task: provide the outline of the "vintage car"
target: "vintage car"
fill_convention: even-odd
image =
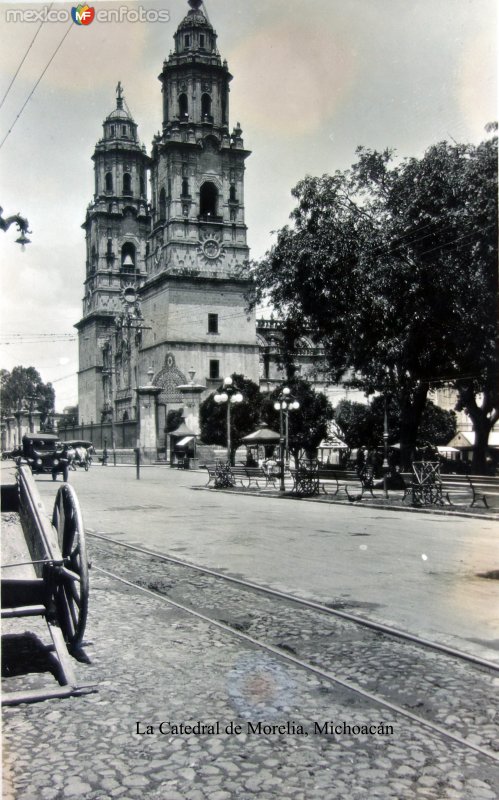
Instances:
[[[60,440],[59,436],[47,433],[33,434],[29,433],[22,437],[22,453],[21,460],[29,465],[33,473],[51,473],[53,480],[56,480],[58,474],[62,474],[64,481],[68,481],[69,469],[71,458],[68,450],[68,446]]]

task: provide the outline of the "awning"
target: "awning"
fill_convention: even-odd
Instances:
[[[319,444],[318,449],[324,450],[328,450],[349,449],[347,444],[338,438],[334,437],[334,439],[324,440]]]
[[[262,425],[260,429],[245,437],[243,437],[242,442],[246,445],[269,444],[277,444],[280,440],[280,434],[270,429],[266,425]]]
[[[439,453],[446,453],[459,452],[459,449],[451,446],[437,446],[437,449]]]
[[[177,442],[175,446],[178,447],[182,447],[186,446],[189,442],[193,441],[196,438],[193,436],[188,436]]]

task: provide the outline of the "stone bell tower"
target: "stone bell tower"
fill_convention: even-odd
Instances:
[[[107,372],[111,375],[114,326],[116,314],[123,310],[123,291],[130,286],[137,288],[145,275],[146,241],[150,231],[150,220],[146,190],[149,159],[137,136],[137,127],[125,103],[121,83],[116,88],[116,107],[104,121],[102,138],[98,141],[93,155],[95,184],[94,198],[88,207],[84,227],[86,238],[86,274],[84,286],[83,317],[76,326],[79,332],[79,420],[99,422],[110,396],[107,378],[102,373],[105,362],[109,362]]]
[[[142,352],[157,374],[165,365],[165,359],[173,355],[178,369],[185,375],[193,369],[199,380],[211,390],[219,384],[220,378],[236,370],[258,381],[258,353],[254,315],[246,310],[249,285],[247,274],[249,251],[247,246],[244,201],[245,162],[250,154],[245,148],[239,123],[229,131],[229,86],[232,78],[226,61],[222,60],[217,48],[217,34],[201,8],[201,0],[189,0],[190,9],[175,33],[173,51],[165,61],[159,78],[162,88],[163,131],[154,138],[151,163],[152,226],[147,257],[147,277],[141,290],[142,311],[151,328],[144,333]]]

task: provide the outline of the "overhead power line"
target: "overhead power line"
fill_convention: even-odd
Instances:
[[[41,29],[45,23],[46,19],[44,19],[40,24],[25,53],[15,72],[13,77],[5,93],[0,102],[0,108],[2,107],[18,74],[22,67]],[[48,12],[52,7],[53,1],[48,8]]]
[[[0,150],[3,146],[3,145],[12,131],[36,89],[62,45],[70,31],[74,26],[73,22],[71,22],[58,45],[49,60],[33,87],[25,102],[16,116],[11,126],[0,144]]]

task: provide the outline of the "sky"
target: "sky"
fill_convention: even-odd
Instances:
[[[271,233],[286,224],[294,204],[290,190],[306,175],[320,175],[348,168],[354,161],[357,146],[395,149],[399,157],[421,156],[431,144],[444,140],[479,143],[485,136],[484,125],[497,118],[497,5],[495,0],[218,0],[207,0],[205,8],[218,36],[218,47],[234,76],[230,98],[230,128],[240,121],[246,146],[253,153],[246,163],[245,210],[252,259],[262,257],[275,240]],[[57,411],[77,402],[77,345],[74,324],[81,318],[85,259],[83,220],[94,191],[92,152],[102,133],[102,122],[115,106],[115,86],[121,80],[128,106],[138,126],[139,138],[150,152],[152,138],[162,127],[162,111],[159,72],[173,45],[173,33],[189,9],[186,0],[155,2],[93,2],[96,11],[120,8],[123,22],[94,21],[88,26],[48,21],[9,20],[6,12],[49,9],[50,2],[0,2],[0,103],[24,56],[24,61],[0,109],[0,201],[4,218],[18,212],[29,219],[31,243],[22,254],[14,226],[0,236],[0,367],[33,366],[55,387]],[[71,4],[53,2],[51,11],[70,12]],[[132,21],[139,11],[151,21]],[[39,79],[37,87],[19,116],[22,107]],[[162,11],[166,21],[152,21]]]

